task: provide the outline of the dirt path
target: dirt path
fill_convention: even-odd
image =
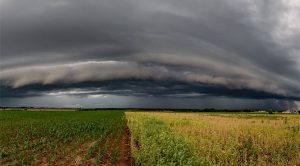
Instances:
[[[109,149],[102,162],[101,161],[101,165],[111,165],[112,163],[113,154],[112,154],[114,149],[118,149],[118,157],[115,162],[114,164],[117,166],[129,166],[133,165],[131,154],[131,150],[130,145],[131,144],[130,139],[130,131],[127,125],[122,135],[120,140],[117,144],[117,139],[116,137],[112,138],[111,143],[108,149]]]
[[[133,161],[131,155],[131,148],[130,146],[131,142],[130,137],[131,139],[130,133],[130,131],[127,125],[122,137],[118,148],[119,148],[120,153],[119,158],[116,162],[116,165],[119,166],[128,166],[133,165]]]

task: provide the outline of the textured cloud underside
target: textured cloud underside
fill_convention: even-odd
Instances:
[[[300,94],[300,2],[296,0],[263,1],[259,0],[189,0],[185,1],[177,0],[153,1],[139,0],[103,0],[99,1],[91,0],[29,0],[25,1],[15,0],[0,0],[0,7],[1,35],[0,88],[7,90],[13,94],[23,88],[22,92],[27,87],[37,85],[49,88],[61,84],[71,87],[81,83],[80,89],[91,88],[89,82],[100,82],[111,81],[118,82],[119,86],[114,88],[121,90],[123,80],[155,81],[156,86],[168,81],[172,83],[172,87],[184,82],[186,90],[195,88],[195,84],[200,85],[220,87],[226,89],[226,94],[230,96],[229,89],[234,95],[238,90],[242,97],[252,98],[250,91],[266,93],[288,98],[299,100]],[[166,87],[160,91],[168,96],[173,89]],[[135,95],[134,88],[130,88],[126,95]],[[40,89],[30,88],[31,93],[39,93]],[[186,94],[177,96],[193,96],[193,91]],[[144,89],[151,88],[152,84],[145,84]],[[152,91],[142,91],[146,95],[151,95]],[[137,82],[132,82],[131,86],[136,86]],[[225,93],[220,89],[220,96]],[[201,95],[205,95],[205,91],[201,91]],[[110,89],[113,94],[115,89]]]

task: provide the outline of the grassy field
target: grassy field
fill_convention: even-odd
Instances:
[[[294,115],[272,114],[274,115],[264,114],[214,113],[148,113],[135,113],[131,112],[126,114],[132,134],[132,142],[133,154],[138,164],[145,163],[155,163],[155,165],[300,165],[300,116]]]
[[[64,165],[95,164],[116,163],[119,157],[120,149],[117,145],[121,140],[126,126],[124,112],[119,111],[69,112],[45,112],[41,111],[37,112],[29,111],[0,111],[0,165],[38,165],[47,164]]]
[[[300,165],[300,115],[251,113],[189,113],[155,112],[94,111],[61,111],[49,110],[45,111],[41,110],[28,111],[0,111],[0,165],[133,165],[188,165]]]

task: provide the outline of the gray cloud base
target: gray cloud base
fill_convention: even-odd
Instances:
[[[221,1],[213,0],[189,1],[169,0],[162,1],[114,0],[84,0],[28,0],[24,1],[12,0],[1,0],[0,4],[1,38],[1,47],[0,78],[2,87],[10,87],[16,90],[23,87],[38,84],[43,85],[72,84],[96,81],[120,80],[120,85],[123,79],[130,79],[184,82],[190,84],[202,84],[211,85],[233,90],[258,91],[297,100],[300,96],[300,4],[297,0],[264,1],[254,0],[227,0]]]

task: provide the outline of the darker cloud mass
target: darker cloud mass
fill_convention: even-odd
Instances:
[[[300,101],[300,3],[296,0],[263,1],[257,0],[198,0],[189,0],[185,1],[177,0],[150,1],[142,0],[30,0],[23,1],[16,0],[0,0],[0,82],[1,98],[49,95],[54,95],[60,92],[80,89],[81,93],[67,94],[79,96],[95,94],[108,94],[128,96],[139,96],[191,98],[201,98],[205,96],[221,96],[250,99],[273,99],[295,101]]]
[[[71,84],[62,84],[40,85],[38,84],[30,85],[15,89],[10,87],[2,87],[1,97],[19,97],[49,95],[61,93],[65,92],[69,95],[73,95],[83,97],[90,95],[112,94],[125,96],[129,95],[136,96],[163,97],[194,98],[201,98],[209,96],[224,96],[238,98],[261,99],[275,99],[296,100],[300,100],[299,98],[291,97],[287,97],[275,94],[267,93],[259,91],[244,89],[229,89],[225,87],[213,85],[201,84],[194,84],[169,80],[167,81],[143,80],[126,79],[122,80],[118,80],[95,82],[88,82]],[[67,93],[73,91],[74,93]]]

